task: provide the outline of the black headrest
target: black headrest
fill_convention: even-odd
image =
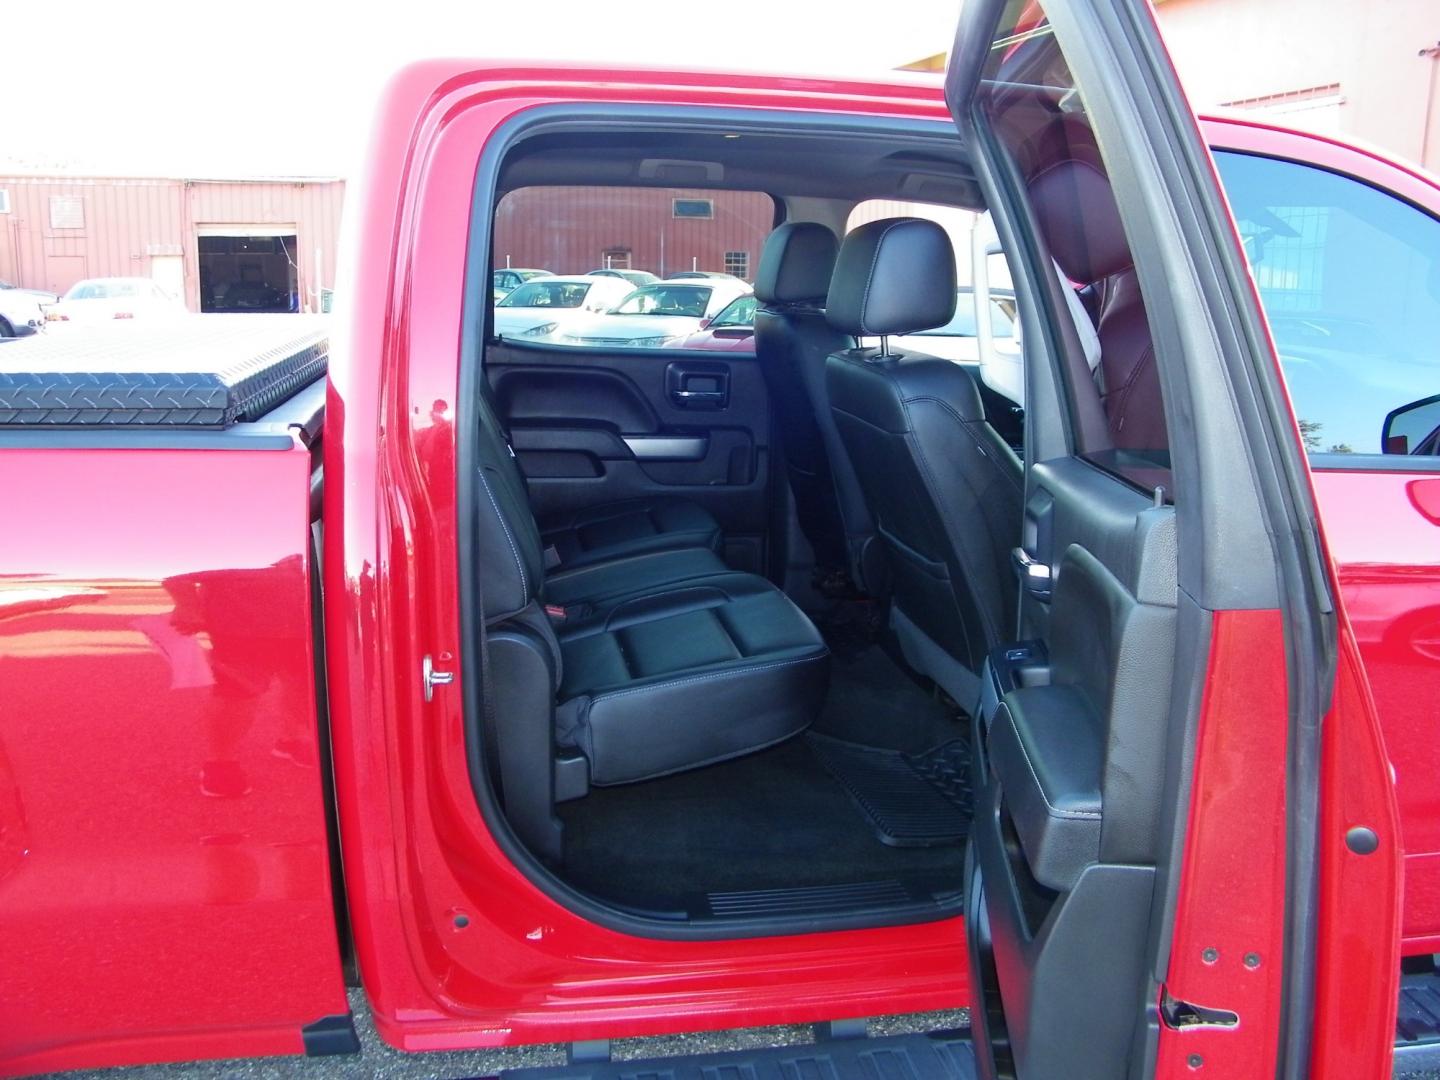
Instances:
[[[795,222],[781,225],[768,236],[761,252],[754,287],[755,296],[763,303],[823,302],[827,292],[839,245],[836,235],[826,226],[813,222]]]
[[[917,218],[890,218],[867,223],[848,233],[841,247],[826,301],[827,321],[840,331],[859,336],[875,336],[910,333],[941,326],[953,318],[957,296],[956,270],[952,243],[947,233],[935,222]]]

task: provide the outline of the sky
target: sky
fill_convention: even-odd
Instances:
[[[649,65],[859,75],[881,72],[948,48],[960,0],[896,0],[879,7],[870,0],[487,0],[463,4],[426,0],[340,4],[315,0],[103,0],[4,0],[5,58],[0,63],[0,99],[5,117],[0,142],[0,169],[181,176],[347,175],[359,160],[376,96],[391,72],[415,59],[450,56],[641,63]]]

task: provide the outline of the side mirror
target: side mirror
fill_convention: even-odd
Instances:
[[[1389,455],[1440,455],[1440,394],[1406,404],[1388,413],[1383,423],[1381,437],[1382,453]]]
[[[698,327],[699,330],[704,330],[710,327],[713,317],[707,317],[702,319]]]

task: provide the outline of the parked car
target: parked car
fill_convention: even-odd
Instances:
[[[733,299],[750,291],[742,281],[707,280],[705,284],[665,281],[643,286],[634,290],[606,313],[576,321],[560,333],[559,340],[571,345],[634,347],[657,347],[672,339],[683,337],[696,330],[704,319],[718,313]]]
[[[0,340],[33,334],[44,325],[44,317],[42,303],[54,301],[53,295],[10,287],[0,287]],[[48,295],[49,301],[43,300]]]
[[[16,1075],[198,1058],[355,1051],[350,995],[364,994],[380,1040],[408,1051],[566,1042],[571,1059],[528,1080],[641,1076],[1231,1080],[1390,1076],[1396,1047],[1434,1054],[1440,909],[1440,593],[1440,457],[1426,456],[1440,257],[1440,180],[1334,138],[1190,114],[1147,4],[966,3],[946,83],[450,60],[412,65],[387,88],[353,203],[342,350],[287,317],[136,323],[126,345],[46,334],[9,343],[0,362],[0,470],[9,507],[1,553],[0,1072]],[[727,283],[658,282],[634,291],[590,349],[485,338],[485,237],[507,177],[633,177],[659,154],[710,164],[772,196],[782,224],[765,243],[784,273],[758,275],[781,311],[748,355],[614,347],[678,336],[740,295]],[[914,195],[993,215],[1013,270],[1025,346],[1022,454],[996,439],[968,366],[886,348],[950,316],[952,241],[935,221],[890,218],[831,234],[863,200]],[[1286,385],[1298,338],[1275,351],[1264,311],[1370,321],[1415,346],[1332,371],[1392,388],[1388,412],[1360,394],[1364,439],[1341,452],[1323,434],[1356,418]],[[778,1024],[818,1024],[816,1045],[757,1046],[730,1057],[609,1063],[612,1038]],[[863,1017],[968,1007],[968,1029],[870,1038]],[[1066,292],[1073,282],[1097,295],[1093,356]]]
[[[900,349],[908,348],[964,363],[978,363],[979,356],[976,338],[974,298],[971,288],[958,288],[955,315],[940,327],[892,338],[893,346]],[[684,338],[666,341],[666,347],[693,349],[713,349],[731,351],[752,351],[754,346],[753,329],[756,301],[752,294],[738,298],[713,318],[703,321],[697,331]],[[1006,340],[1014,335],[1015,309],[1013,292],[991,288],[992,334]]]
[[[619,278],[624,280],[633,286],[649,284],[659,280],[659,276],[647,271],[611,268],[591,270],[587,275]]]
[[[184,303],[147,278],[112,277],[85,279],[76,283],[56,302],[44,308],[47,327],[52,328],[116,320],[171,318],[185,313]]]
[[[553,276],[550,270],[528,268],[524,269],[514,268],[506,268],[493,271],[492,276],[492,284],[494,288],[508,292],[526,281],[539,277]]]
[[[973,291],[966,286],[957,290],[955,313],[949,321],[938,327],[895,337],[892,343],[900,349],[908,348],[964,363],[978,363],[980,357],[977,340],[976,311]],[[1015,337],[1016,311],[1013,292],[991,287],[991,333],[995,338],[1008,339]]]
[[[714,279],[734,281],[743,281],[738,276],[724,272],[704,271],[697,271],[693,270],[677,272],[669,275],[663,280],[672,281],[702,279]]]
[[[672,339],[664,343],[666,348],[707,349],[725,351],[754,351],[754,318],[757,301],[753,294],[746,294],[733,300],[715,316],[702,320],[696,331],[685,337]]]
[[[532,279],[517,287],[495,305],[493,329],[495,336],[509,338],[534,338],[556,334],[581,316],[608,311],[628,295],[630,287],[626,281],[601,277],[581,276],[567,277],[553,276]]]
[[[51,303],[58,299],[57,294],[49,291],[24,288],[6,280],[0,279],[0,293],[6,293],[32,296],[39,303]]]

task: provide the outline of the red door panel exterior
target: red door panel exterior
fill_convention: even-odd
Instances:
[[[378,143],[410,152],[372,155],[347,247],[353,302],[336,354],[326,432],[327,618],[342,843],[360,967],[384,1039],[407,1048],[487,1046],[789,1022],[958,1006],[968,1000],[961,921],[779,938],[687,943],[638,937],[599,927],[558,904],[528,880],[497,846],[477,808],[466,766],[459,682],[424,703],[419,678],[424,655],[452,668],[459,653],[454,436],[467,231],[478,158],[498,127],[527,109],[553,102],[647,102],[927,117],[949,124],[938,90],[782,78],[465,66],[437,63],[410,68],[391,86]]]
[[[0,449],[8,507],[24,509],[5,528],[6,575],[0,578],[0,1003],[0,1076],[139,1062],[302,1052],[301,1027],[346,1009],[333,911],[315,710],[307,532],[309,453],[298,446],[291,451]]]
[[[1405,857],[1405,902],[1402,929],[1407,953],[1440,951],[1440,736],[1440,528],[1440,522],[1424,512],[1425,498],[1440,491],[1440,477],[1406,473],[1316,472],[1314,480],[1329,547],[1337,566],[1340,586],[1369,680],[1394,774]]]
[[[1440,951],[1440,737],[1440,599],[1440,475],[1415,471],[1316,470],[1312,478],[1329,551],[1337,566],[1339,588],[1351,623],[1379,719],[1397,790],[1404,854],[1403,950],[1407,955]],[[1209,145],[1302,162],[1355,178],[1440,217],[1440,189],[1432,177],[1405,164],[1324,136],[1293,132],[1250,121],[1210,119],[1201,124]]]

